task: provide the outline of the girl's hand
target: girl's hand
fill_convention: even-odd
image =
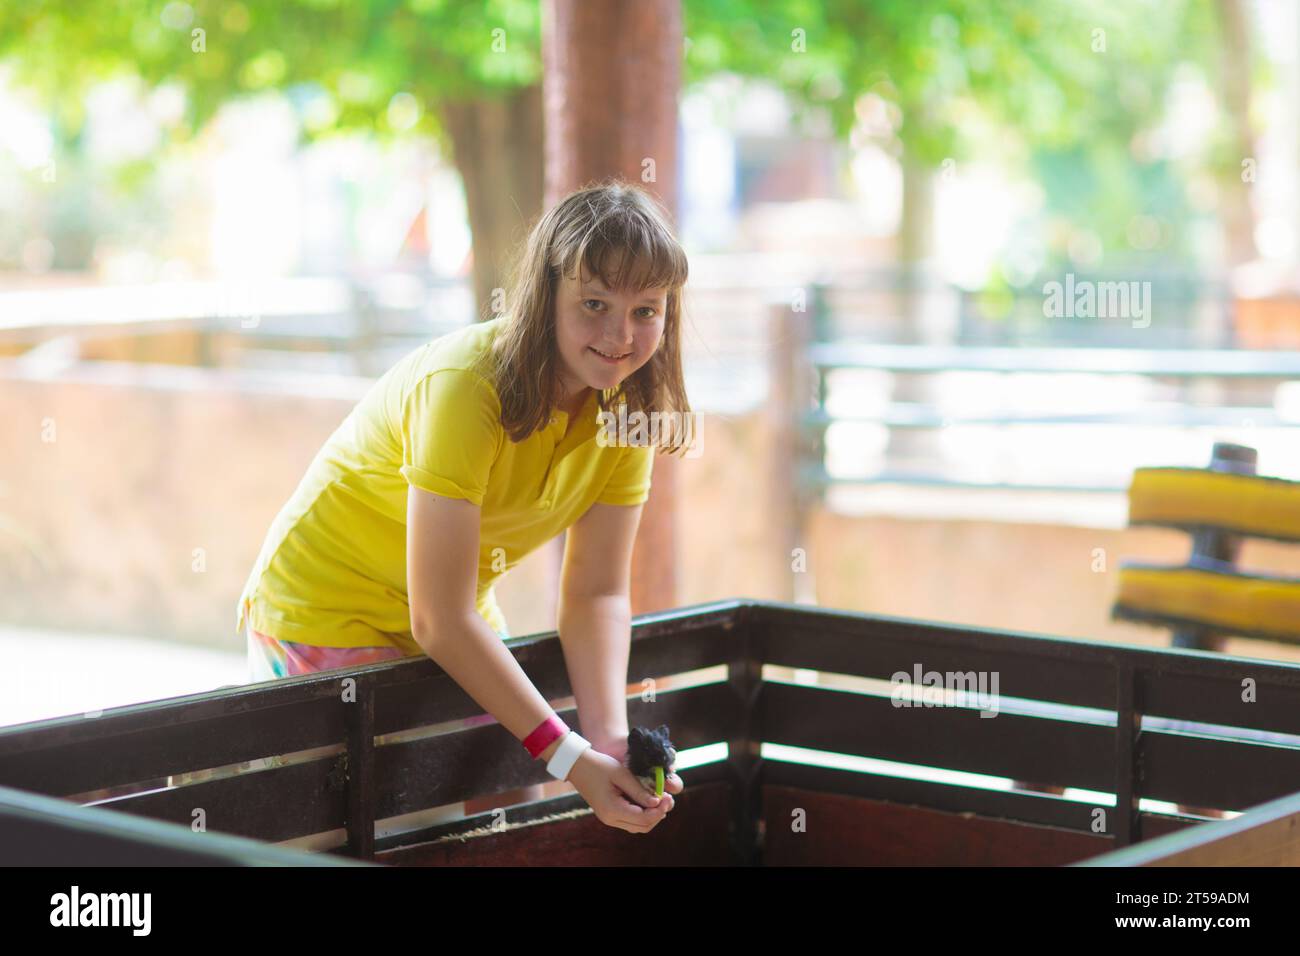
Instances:
[[[618,738],[609,740],[591,740],[593,749],[610,756],[622,763],[626,763],[628,747],[627,736],[624,735]],[[684,786],[681,778],[674,773],[670,772],[665,774],[664,788],[666,793],[676,794],[681,792]]]
[[[619,760],[590,747],[581,754],[567,778],[591,808],[602,823],[633,833],[647,833],[659,823],[673,807],[673,799],[668,790],[668,780],[676,779],[675,775],[666,779],[664,796],[656,799]],[[678,778],[675,792],[681,791],[681,782]]]
[[[591,742],[593,749],[610,756],[621,762],[625,761],[628,748],[627,735],[625,734],[619,737],[606,740],[592,737]]]

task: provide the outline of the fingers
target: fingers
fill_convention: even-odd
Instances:
[[[667,812],[669,799],[666,794],[655,806],[641,806],[627,798],[623,799],[621,808],[623,818],[639,821],[649,819],[656,816],[660,817]]]
[[[638,785],[627,792],[618,792],[620,807],[612,816],[608,824],[631,833],[647,833],[660,823],[675,805],[672,794],[681,792],[683,788],[682,780],[674,773],[665,776],[665,793],[656,799],[652,793],[646,791],[634,777],[629,778]]]
[[[649,808],[640,808],[629,804],[625,809],[625,814],[620,818],[620,822],[628,825],[623,827],[631,832],[648,832],[660,823],[672,809],[675,804],[670,796],[665,794],[658,806]]]
[[[611,820],[607,821],[609,825],[619,828],[631,833],[647,833],[658,823],[662,816],[655,819],[650,819],[623,814],[613,816]]]
[[[656,826],[659,821],[657,820],[650,823],[615,822],[617,827],[631,833],[648,833]]]
[[[616,781],[617,786],[626,800],[633,805],[646,808],[653,808],[658,805],[658,800],[640,779],[627,771],[625,776],[620,776]]]

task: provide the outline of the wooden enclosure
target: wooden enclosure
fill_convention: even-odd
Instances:
[[[632,724],[669,724],[679,752],[719,744],[678,769],[686,785],[672,813],[650,835],[635,835],[600,824],[576,792],[464,818],[456,805],[551,778],[431,660],[420,658],[310,675],[0,729],[0,786],[24,792],[20,815],[13,794],[0,793],[0,848],[32,820],[41,796],[58,798],[61,820],[49,821],[48,840],[81,813],[102,829],[122,820],[120,839],[74,850],[62,843],[58,858],[113,863],[131,844],[133,861],[163,850],[134,841],[127,822],[171,821],[172,853],[204,853],[217,833],[252,839],[247,848],[316,836],[313,857],[404,865],[524,864],[531,865],[1051,865],[1109,861],[1101,855],[1167,834],[1226,852],[1265,832],[1295,862],[1300,757],[1300,717],[1300,666],[1183,650],[1150,649],[975,629],[768,602],[734,600],[639,617],[633,623],[628,709]],[[524,671],[570,726],[579,728],[555,632],[508,641]],[[941,699],[923,700],[930,673],[946,685]],[[1211,822],[1218,812],[1264,806],[1240,817]],[[199,782],[168,787],[169,778],[201,771]],[[443,807],[442,819],[422,824],[419,813]],[[1139,804],[1143,798],[1177,806],[1178,813]],[[1116,863],[1159,861],[1155,858],[1115,855]],[[208,833],[190,832],[200,815]]]

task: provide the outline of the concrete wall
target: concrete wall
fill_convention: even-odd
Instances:
[[[293,490],[313,456],[370,383],[363,379],[93,362],[50,373],[12,359],[0,364],[0,624],[134,635],[229,648],[242,647],[233,631],[236,600],[274,515]],[[835,514],[819,508],[805,527],[808,567],[821,605],[909,617],[1078,637],[1167,644],[1167,632],[1113,623],[1108,618],[1120,558],[1180,561],[1187,555],[1187,536],[1160,530],[1089,529],[1062,525]],[[771,445],[763,415],[712,416],[705,411],[705,454],[682,463],[680,604],[738,596],[787,600],[794,582],[788,548],[777,540],[766,493]],[[516,568],[497,590],[514,635],[553,628],[537,595],[547,580],[543,555],[535,554]],[[1300,575],[1300,548],[1250,541],[1242,558],[1250,566]],[[1242,640],[1229,652],[1300,659],[1295,649]],[[1107,571],[1092,571],[1093,548],[1106,548]]]

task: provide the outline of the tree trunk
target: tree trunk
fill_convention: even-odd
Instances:
[[[1221,26],[1221,105],[1232,130],[1231,155],[1238,158],[1224,173],[1221,184],[1224,190],[1221,218],[1225,234],[1229,267],[1253,260],[1258,255],[1254,238],[1255,218],[1251,203],[1250,184],[1244,180],[1240,161],[1255,157],[1254,137],[1250,119],[1251,86],[1250,81],[1251,57],[1247,13],[1241,0],[1218,0],[1217,13]]]
[[[546,130],[546,203],[554,203],[574,189],[612,175],[635,182],[655,194],[673,217],[678,205],[677,160],[677,100],[680,86],[683,28],[681,0],[545,0],[542,7]],[[631,604],[634,615],[676,606],[677,458],[659,454],[654,463],[650,496],[643,510],[634,547]]]
[[[902,157],[903,195],[898,237],[895,331],[900,343],[919,344],[926,340],[925,309],[929,301],[926,284],[933,216],[933,186],[932,171],[904,141]],[[890,429],[886,451],[886,469],[893,471],[917,471],[933,460],[936,452],[936,435],[930,431],[906,428]],[[932,376],[919,374],[894,373],[891,400],[898,403],[927,404],[933,400]]]
[[[473,283],[477,320],[492,318],[493,290],[504,287],[510,254],[543,209],[543,121],[541,84],[517,89],[504,95],[443,103],[440,111],[452,143],[453,160],[463,180],[472,235]]]

